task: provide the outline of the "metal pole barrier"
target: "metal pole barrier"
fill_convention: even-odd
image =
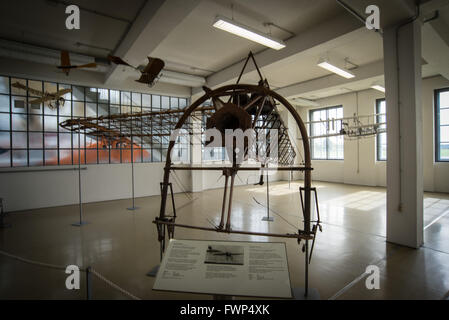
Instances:
[[[270,211],[269,194],[269,174],[267,170],[266,182],[267,188],[267,216],[262,219],[262,221],[273,222],[274,222],[274,217],[270,217]]]
[[[134,152],[133,133],[133,124],[131,124],[131,159],[132,177],[132,207],[128,208],[127,209],[127,210],[134,211],[139,209],[139,208],[135,206],[135,185],[134,178],[135,180],[134,173]]]
[[[86,296],[87,300],[92,300],[92,286],[91,271],[91,267],[88,267],[86,270]]]
[[[81,170],[81,137],[80,133],[81,129],[81,122],[79,117],[78,122],[78,173],[79,193],[79,223],[75,223],[71,225],[73,226],[80,227],[86,224],[88,223],[83,221],[83,216],[82,195],[82,191]]]

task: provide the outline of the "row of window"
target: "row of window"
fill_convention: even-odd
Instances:
[[[0,167],[42,166],[53,165],[68,165],[77,164],[80,153],[82,163],[91,164],[142,162],[165,162],[170,137],[160,136],[164,123],[162,119],[154,118],[149,135],[154,136],[151,142],[139,145],[137,140],[132,144],[113,144],[82,134],[74,133],[59,126],[59,124],[67,120],[83,117],[91,117],[95,118],[117,114],[150,112],[174,109],[183,109],[188,105],[188,100],[184,98],[172,97],[114,90],[87,87],[0,76]],[[174,161],[186,162],[190,161],[190,145],[188,137],[181,137],[173,153]],[[50,106],[48,102],[42,103],[36,100],[40,98],[42,93],[55,93],[64,89],[71,89],[71,92],[64,94],[58,105]],[[135,123],[135,132],[143,131],[143,122]]]
[[[332,119],[338,119],[343,117],[343,106],[337,106],[321,109],[310,110],[310,130],[311,136],[327,136],[322,138],[312,139],[311,144],[312,159],[317,160],[344,160],[344,141],[343,136],[338,135],[341,129],[341,122],[337,121],[332,121]],[[435,158],[437,162],[449,161],[449,88],[435,90]],[[387,133],[383,132],[378,134],[376,138],[376,155],[377,161],[387,161]],[[386,103],[385,99],[378,99],[376,102],[376,122],[383,124],[379,128],[386,128]]]

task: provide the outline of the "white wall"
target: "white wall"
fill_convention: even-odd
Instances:
[[[369,137],[357,141],[345,140],[344,153],[344,161],[320,160],[311,161],[314,168],[312,176],[314,180],[335,182],[349,184],[373,186],[386,186],[386,162],[376,162],[376,137]],[[435,163],[434,158],[435,151],[434,136],[434,89],[449,87],[449,81],[439,76],[423,80],[422,96],[423,122],[424,164],[424,190],[431,192],[444,192],[449,193],[449,163]],[[350,117],[357,113],[361,115],[370,115],[375,113],[376,99],[384,98],[384,94],[378,91],[370,89],[356,93],[350,93],[318,100],[320,107],[326,107],[342,105],[344,109],[344,117]],[[308,121],[310,108],[297,108],[304,121]]]
[[[4,199],[5,211],[10,212],[32,209],[78,204],[79,200],[78,177],[78,170],[62,171],[49,171],[35,172],[40,169],[48,170],[49,168],[34,168],[6,169],[1,171],[9,171],[9,173],[0,173],[0,197]],[[87,170],[81,171],[82,177],[82,195],[83,203],[87,203],[121,199],[129,199],[132,195],[131,164],[106,164],[102,165],[87,165]],[[224,177],[217,181],[222,173],[218,171],[177,171],[176,175],[183,185],[181,188],[174,176],[170,177],[173,184],[174,192],[191,191],[198,192],[209,189],[220,188],[224,186]],[[166,163],[149,163],[147,164],[135,164],[135,197],[142,197],[160,195],[160,184],[163,179],[163,169]],[[235,182],[236,186],[258,182],[257,171],[252,172],[241,172]],[[280,174],[276,174],[270,177],[270,181],[280,181]],[[52,169],[70,169],[70,167],[56,167]],[[200,176],[200,180],[191,178],[196,176]],[[31,172],[13,172],[18,170]]]
[[[26,173],[14,173],[15,169],[7,170],[13,173],[0,173],[0,195],[4,200],[5,209],[10,212],[30,209],[60,206],[78,203],[78,171],[69,171],[33,172],[37,168],[21,169],[33,171]],[[82,193],[83,203],[95,202],[118,199],[127,199],[132,197],[131,164],[109,164],[107,165],[88,165],[86,171],[82,171]],[[152,163],[148,164],[135,164],[135,197],[142,197],[160,194],[160,181],[162,183],[164,163]],[[178,176],[186,188],[190,189],[190,171],[178,171]],[[173,182],[174,192],[180,192],[178,185]],[[68,167],[59,167],[66,169]]]

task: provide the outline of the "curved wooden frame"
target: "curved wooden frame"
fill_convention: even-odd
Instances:
[[[282,104],[294,118],[299,128],[301,133],[304,152],[304,167],[287,168],[290,171],[303,171],[305,176],[304,179],[304,187],[300,189],[304,192],[303,212],[304,220],[304,230],[298,230],[298,234],[279,234],[255,232],[231,230],[230,225],[231,216],[232,188],[236,172],[240,170],[251,170],[254,168],[240,168],[235,166],[223,168],[215,168],[215,170],[223,170],[226,178],[226,182],[224,193],[222,216],[222,220],[220,226],[216,228],[211,228],[179,224],[176,224],[176,213],[171,218],[165,214],[167,198],[170,185],[170,172],[173,170],[214,170],[210,168],[190,168],[188,167],[178,168],[172,165],[171,158],[171,153],[177,141],[171,139],[167,154],[163,183],[161,185],[161,199],[160,216],[152,223],[156,224],[158,231],[158,237],[161,247],[161,259],[165,249],[166,231],[167,229],[169,238],[173,238],[175,227],[187,228],[208,231],[212,231],[233,234],[241,234],[272,237],[291,238],[297,239],[299,244],[301,240],[305,241],[303,249],[305,253],[305,294],[307,297],[308,287],[308,266],[310,262],[309,257],[309,240],[314,240],[316,235],[316,228],[311,229],[311,171],[313,170],[311,166],[311,157],[309,141],[307,130],[305,125],[301,118],[292,105],[284,98],[275,92],[262,85],[235,84],[226,86],[213,90],[205,88],[205,94],[191,105],[185,112],[176,125],[175,130],[180,130],[191,114],[205,102],[209,99],[225,96],[229,96],[236,93],[256,93],[266,97],[271,97]],[[226,228],[223,228],[223,217],[226,198],[227,182],[229,177],[231,177],[231,189],[229,199],[229,204]],[[276,170],[276,168],[265,169],[268,170]],[[173,205],[174,201],[172,197]]]

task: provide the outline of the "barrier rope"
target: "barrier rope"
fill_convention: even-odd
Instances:
[[[143,300],[132,294],[119,286],[110,280],[106,278],[102,275],[92,268],[90,268],[90,272],[98,278],[110,286],[118,291],[134,300]]]
[[[65,271],[67,268],[66,266],[62,266],[36,261],[11,254],[4,251],[0,250],[0,255],[29,264],[46,268]],[[99,279],[110,286],[118,291],[134,300],[143,300],[137,297],[108,279],[92,268],[90,267],[89,272],[94,275]],[[79,268],[80,272],[87,273],[87,268]]]

